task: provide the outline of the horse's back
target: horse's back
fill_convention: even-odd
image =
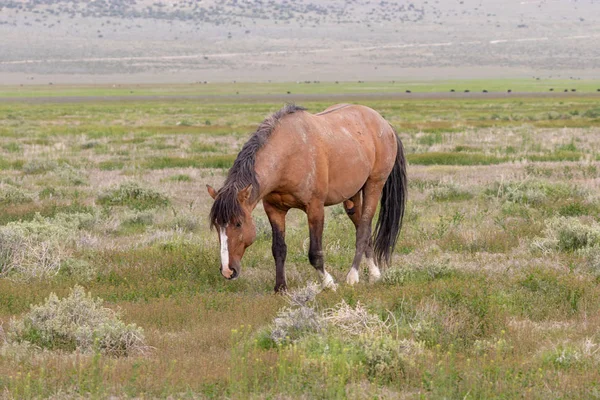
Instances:
[[[315,120],[313,133],[316,138],[329,153],[330,157],[338,156],[344,158],[354,156],[363,156],[369,159],[373,168],[377,168],[377,160],[391,157],[389,161],[393,164],[391,160],[396,156],[396,134],[388,122],[376,111],[366,106],[342,104],[332,106],[323,112],[312,116]]]
[[[357,105],[340,104],[332,106],[317,115],[306,112],[298,112],[287,116],[279,122],[278,126],[256,160],[261,166],[259,170],[278,175],[278,182],[274,192],[289,193],[301,204],[315,197],[321,198],[326,205],[339,203],[358,193],[368,179],[385,180],[391,171],[396,154],[396,140],[394,131],[383,117],[370,108]]]
[[[320,171],[326,171],[328,179],[328,194],[326,203],[333,204],[355,195],[364,185],[367,180],[385,181],[393,167],[397,151],[396,136],[394,131],[386,120],[374,110],[366,106],[341,104],[333,106],[321,114],[311,116],[316,120],[313,132],[314,138],[319,145],[319,152],[322,158],[326,160]]]

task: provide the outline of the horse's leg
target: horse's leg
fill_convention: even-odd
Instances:
[[[272,229],[272,253],[275,260],[276,270],[276,278],[275,293],[287,290],[285,274],[285,261],[287,253],[287,247],[285,241],[285,221],[287,210],[281,210],[266,202],[263,202],[264,208],[270,222]]]
[[[356,245],[355,256],[350,270],[345,281],[352,286],[359,281],[359,267],[362,259],[362,255],[368,251],[371,238],[371,225],[385,181],[379,182],[367,181],[363,189],[361,216],[358,220],[358,225],[356,231]],[[380,272],[373,260],[373,255],[372,246],[370,246],[370,252],[366,258],[372,260],[376,268],[371,269],[371,263],[369,263],[372,278],[378,278],[375,269]]]
[[[322,280],[322,287],[325,288],[329,287],[335,290],[336,286],[332,277],[324,268],[324,259],[322,247],[322,239],[324,223],[324,204],[313,202],[307,207],[306,211],[308,218],[310,242],[309,251],[309,260],[312,266],[320,273]]]
[[[345,210],[357,230],[359,225],[362,214],[362,192],[360,192],[344,203]],[[375,260],[371,234],[370,236],[364,253],[369,271],[370,282],[377,282],[381,277],[381,272]],[[358,282],[358,276],[355,281]]]

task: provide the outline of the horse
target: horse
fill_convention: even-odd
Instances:
[[[261,200],[272,229],[272,251],[276,268],[275,292],[286,291],[285,263],[287,248],[285,241],[286,215],[291,208],[301,209],[307,214],[310,240],[308,259],[321,276],[322,287],[335,289],[337,285],[330,274],[325,270],[322,239],[324,223],[325,207],[342,203],[348,216],[356,228],[356,246],[354,259],[346,278],[347,285],[359,283],[359,268],[364,254],[368,266],[370,282],[381,278],[380,265],[389,265],[402,225],[407,196],[406,162],[402,142],[390,124],[375,110],[362,105],[340,104],[332,106],[317,114],[310,114],[304,107],[288,104],[262,122],[242,148],[229,171],[224,184],[218,191],[207,184],[208,193],[214,200],[210,212],[210,226],[218,232],[221,259],[220,272],[227,279],[235,279],[240,276],[242,258],[247,248],[254,242],[256,235],[252,212]],[[380,212],[373,234],[371,225],[380,201]]]

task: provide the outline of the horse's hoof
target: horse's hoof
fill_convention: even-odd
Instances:
[[[346,279],[346,283],[349,285],[353,285],[359,282],[359,274],[357,270],[353,269],[351,269],[348,274]]]
[[[287,291],[287,286],[285,285],[277,285],[274,290],[276,294],[285,294]]]
[[[377,281],[381,280],[381,273],[378,269],[377,271],[371,271],[369,275],[369,282],[372,283],[379,282]]]
[[[330,274],[328,272],[324,272],[322,283],[322,289],[330,289],[336,292],[337,286]]]

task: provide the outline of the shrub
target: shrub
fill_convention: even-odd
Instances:
[[[5,205],[22,204],[29,203],[33,201],[33,197],[21,189],[17,187],[9,185],[3,185],[0,189],[0,204]]]
[[[473,196],[469,191],[463,190],[456,185],[449,183],[434,188],[430,194],[430,199],[437,201],[458,201],[471,199]]]
[[[304,336],[309,333],[319,332],[322,328],[322,322],[320,316],[313,307],[302,306],[297,308],[285,307],[278,311],[277,315],[273,321],[273,326],[270,337],[276,344],[282,344],[294,342],[300,339]]]
[[[600,246],[595,246],[591,247],[588,247],[578,250],[578,253],[585,258],[586,264],[589,269],[595,276],[600,277]]]
[[[143,211],[139,211],[135,211],[126,213],[123,219],[122,224],[126,226],[146,226],[151,225],[154,221],[154,213],[147,210]]]
[[[553,250],[568,251],[572,251],[594,246],[600,244],[600,227],[597,223],[585,224],[575,217],[557,217],[546,221],[546,227],[543,232],[544,237],[535,239],[532,246],[545,252]]]
[[[69,245],[73,243],[80,229],[90,228],[95,222],[96,217],[90,214],[82,213],[69,214],[59,213],[53,218],[44,218],[38,214],[32,221],[11,222],[4,226],[0,227],[0,277],[9,277],[15,280],[27,281],[33,279],[43,279],[57,274],[63,261],[69,257],[70,253]]]
[[[599,107],[592,109],[588,110],[582,114],[584,116],[582,117],[591,118],[600,118],[600,107]]]
[[[376,338],[363,338],[359,341],[361,353],[364,355],[364,363],[367,369],[367,374],[371,379],[375,379],[381,382],[388,382],[400,379],[405,372],[406,364],[412,363],[411,356],[423,354],[423,344],[409,339],[396,340],[389,336],[383,336]]]
[[[54,172],[55,172],[58,177],[67,184],[77,186],[88,185],[88,179],[86,175],[76,168],[70,165],[65,163],[56,168]]]
[[[197,216],[190,213],[185,212],[183,213],[178,213],[172,222],[170,226],[172,229],[181,230],[185,232],[193,232],[198,230],[202,225]]]
[[[58,162],[51,160],[32,160],[25,163],[22,168],[23,172],[27,174],[38,174],[53,170],[58,167]]]
[[[403,285],[412,280],[415,275],[415,271],[411,269],[402,267],[393,267],[387,269],[384,273],[382,278],[382,282],[388,285]]]
[[[581,365],[584,361],[584,357],[581,350],[570,344],[562,344],[552,349],[544,351],[542,354],[542,360],[543,364],[557,368],[565,369]]]
[[[485,191],[485,194],[498,197],[510,202],[522,204],[538,205],[551,200],[556,200],[564,198],[584,196],[584,194],[580,189],[562,184],[554,184],[542,181],[532,179],[519,182],[495,182],[490,188]]]
[[[62,197],[62,193],[58,192],[55,188],[51,187],[46,187],[39,191],[38,196],[41,199],[47,199],[58,198]]]
[[[126,182],[115,188],[110,189],[98,196],[98,202],[103,205],[118,206],[126,206],[138,210],[144,210],[154,208],[167,206],[170,202],[166,196],[159,192],[149,188],[144,188],[134,182]]]
[[[60,267],[60,271],[61,275],[67,276],[75,279],[79,281],[87,282],[91,280],[96,276],[97,272],[96,266],[85,260],[77,259],[67,259],[62,263]]]
[[[287,293],[287,298],[292,307],[285,307],[278,311],[277,315],[273,321],[270,337],[276,344],[282,344],[294,342],[300,339],[307,334],[321,331],[324,326],[322,318],[318,313],[312,303],[320,290],[318,284],[309,284],[304,288]]]
[[[7,333],[7,342],[28,342],[39,347],[52,350],[77,351],[84,353],[98,351],[104,354],[114,356],[124,356],[144,352],[147,348],[142,328],[138,327],[134,324],[126,324],[120,320],[120,314],[108,308],[102,306],[102,298],[95,299],[80,286],[75,286],[70,292],[69,296],[59,300],[52,292],[43,304],[31,307],[30,311],[20,320],[12,320]]]

